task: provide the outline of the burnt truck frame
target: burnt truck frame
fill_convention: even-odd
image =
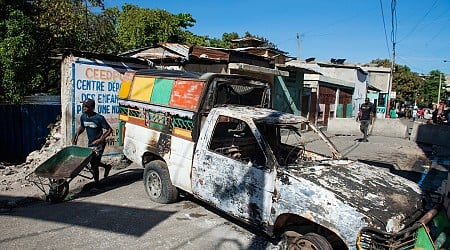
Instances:
[[[119,91],[121,141],[124,147],[123,152],[126,157],[144,167],[144,187],[151,200],[161,203],[176,202],[180,190],[187,193],[236,218],[259,228],[273,238],[280,240],[279,245],[282,249],[307,246],[322,249],[384,248],[397,244],[385,236],[412,226],[423,215],[422,192],[416,183],[370,165],[343,159],[331,141],[305,118],[269,109],[271,105],[269,84],[249,77],[237,75],[209,74],[200,75],[181,71],[147,71],[128,72]],[[329,155],[312,152],[305,144],[314,134],[331,150]],[[375,241],[376,234],[364,234],[371,229],[385,233],[382,243]]]

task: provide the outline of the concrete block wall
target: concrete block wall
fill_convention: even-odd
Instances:
[[[428,124],[417,124],[411,135],[411,139],[415,139],[416,142],[447,147],[450,147],[450,126],[446,125]]]
[[[409,137],[408,127],[399,120],[397,119],[375,119],[373,126],[369,126],[369,135],[375,135],[391,137],[404,138]],[[360,123],[356,122],[356,118],[333,118],[328,120],[327,132],[333,134],[356,135],[361,135],[359,128]]]

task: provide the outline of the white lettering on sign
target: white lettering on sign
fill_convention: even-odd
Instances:
[[[104,65],[92,65],[81,63],[75,63],[75,72],[73,84],[74,98],[73,102],[75,114],[72,114],[75,124],[75,128],[79,126],[80,116],[83,111],[82,103],[81,102],[87,99],[93,99],[96,105],[95,110],[98,113],[104,116],[115,132],[111,134],[107,140],[109,146],[105,149],[105,153],[112,152],[120,152],[117,142],[119,138],[118,127],[119,123],[118,116],[119,112],[118,99],[118,93],[123,75],[121,72],[125,72],[126,70],[122,68],[115,68]],[[79,145],[82,146],[84,138]]]

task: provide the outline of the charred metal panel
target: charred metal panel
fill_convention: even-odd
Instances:
[[[228,213],[232,215],[259,225],[267,225],[271,210],[272,196],[274,188],[275,171],[271,171],[264,166],[254,165],[251,161],[247,162],[243,162],[220,154],[209,150],[209,143],[215,128],[215,123],[218,119],[219,115],[228,115],[230,117],[240,117],[238,111],[237,113],[225,108],[218,112],[213,111],[205,122],[205,126],[200,136],[198,146],[195,152],[192,175],[192,188],[195,195]],[[248,118],[246,121],[255,132],[255,126]]]
[[[372,166],[358,162],[346,161],[324,161],[313,166],[307,167],[301,166],[284,171],[280,174],[277,184],[277,190],[279,190],[279,199],[273,204],[277,216],[284,213],[292,213],[299,214],[309,219],[336,231],[346,240],[348,245],[353,245],[356,241],[357,233],[362,226],[371,226],[394,233],[404,227],[406,217],[421,209],[421,192],[417,185],[402,178]]]
[[[162,133],[160,133],[159,139],[157,144],[156,145],[157,151],[160,156],[162,156],[169,155],[171,146],[171,140],[172,136],[168,134]]]
[[[277,180],[277,188],[279,195],[277,201],[273,203],[274,213],[273,219],[284,213],[290,213],[299,215],[314,222],[322,225],[338,234],[350,245],[356,242],[356,234],[362,226],[367,226],[366,217],[350,205],[340,199],[332,192],[303,179],[298,179],[289,175],[281,175],[279,180]]]
[[[246,164],[211,151],[207,150],[203,151],[198,151],[197,155],[203,154],[204,156],[193,172],[193,193],[202,199],[227,212],[234,216],[248,220],[255,224],[267,224],[270,214],[270,207],[272,200],[273,184],[274,172],[268,172],[259,167],[254,166],[251,162]]]

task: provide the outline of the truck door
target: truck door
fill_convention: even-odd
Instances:
[[[193,193],[200,198],[226,212],[238,217],[246,219],[257,225],[268,221],[272,202],[272,195],[274,187],[275,171],[270,171],[265,153],[253,132],[256,128],[252,122],[253,129],[249,126],[250,124],[242,120],[226,116],[216,116],[215,123],[206,128],[207,131],[200,136],[194,159],[192,178]]]

